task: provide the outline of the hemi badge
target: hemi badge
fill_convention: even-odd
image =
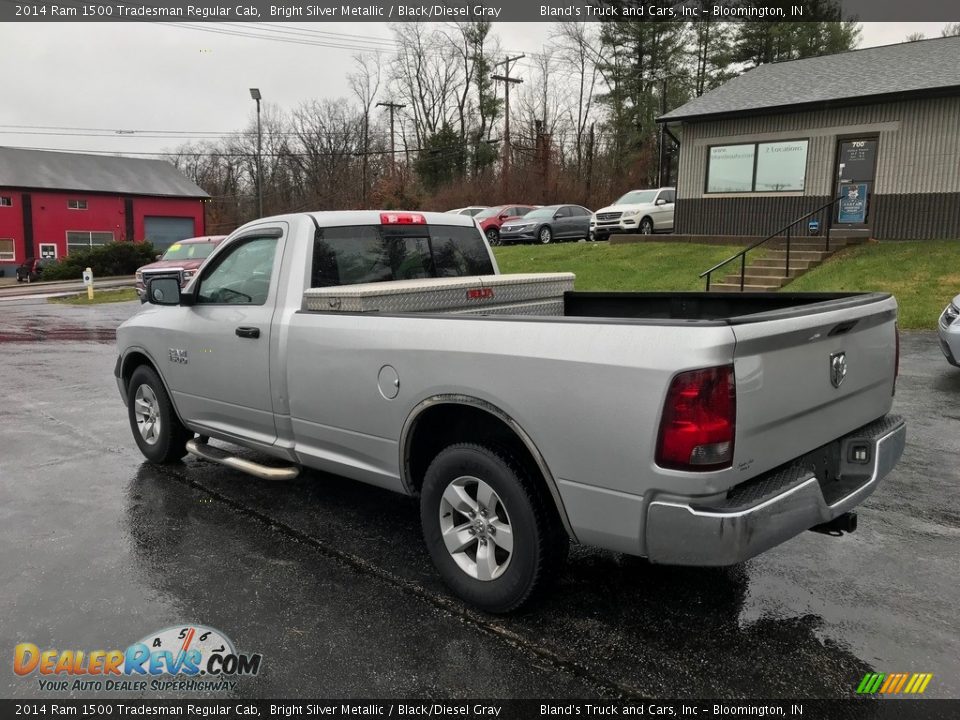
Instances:
[[[493,288],[475,288],[467,290],[467,299],[483,299],[492,298],[494,294]]]

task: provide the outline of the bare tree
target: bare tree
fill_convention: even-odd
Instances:
[[[380,87],[381,79],[381,55],[377,52],[374,56],[364,55],[355,55],[354,59],[357,69],[348,78],[352,91],[359,101],[363,120],[362,136],[361,181],[361,203],[363,207],[367,207],[368,191],[370,184],[368,175],[370,150],[369,135],[371,111]]]
[[[397,24],[393,30],[400,46],[392,67],[392,77],[394,94],[406,100],[413,120],[417,145],[421,146],[425,138],[434,134],[445,124],[455,124],[457,87],[464,82],[463,71],[457,57],[458,53],[441,31],[429,28],[423,23]]]
[[[574,95],[574,102],[568,102],[568,115],[573,128],[574,151],[578,176],[583,169],[585,138],[593,114],[595,93],[600,75],[597,65],[602,59],[602,51],[596,32],[595,24],[575,22],[562,22],[557,25],[556,39],[559,45],[559,59],[560,65],[566,76],[570,77]]]

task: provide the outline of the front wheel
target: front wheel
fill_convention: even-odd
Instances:
[[[485,233],[488,241],[491,246],[500,246],[501,244],[499,230],[495,228],[490,228]]]
[[[186,455],[186,443],[193,435],[180,423],[169,397],[157,373],[149,366],[140,366],[133,373],[128,388],[128,417],[135,441],[144,456],[150,461],[157,464],[165,464],[175,462]]]
[[[472,605],[491,613],[504,613],[516,610],[528,602],[555,577],[567,554],[569,541],[545,495],[518,461],[507,453],[480,445],[464,443],[450,446],[438,454],[426,472],[421,495],[421,519],[426,545],[439,574],[454,593]]]
[[[639,227],[639,233],[645,235],[649,235],[653,234],[654,227],[652,221],[646,217],[641,220]]]
[[[549,244],[552,240],[552,232],[550,227],[545,226],[540,229],[538,236],[538,241],[542,244]]]

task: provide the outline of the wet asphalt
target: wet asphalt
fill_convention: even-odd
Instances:
[[[809,532],[743,565],[724,569],[673,568],[586,547],[574,547],[564,573],[546,600],[517,616],[496,617],[466,609],[437,579],[421,541],[416,501],[322,473],[305,472],[297,481],[271,484],[194,458],[165,469],[146,464],[134,444],[113,378],[113,328],[139,308],[138,302],[90,307],[5,304],[0,315],[0,359],[4,373],[0,407],[0,646],[0,697],[54,697],[12,671],[12,648],[21,641],[57,649],[122,649],[157,629],[195,622],[223,630],[240,650],[264,655],[261,673],[242,680],[230,695],[253,697],[744,698],[850,698],[865,672],[933,672],[926,696],[960,698],[960,509],[960,371],[946,364],[931,333],[904,333],[895,411],[908,418],[908,442],[902,462],[861,509],[858,532],[838,539]],[[151,693],[112,693],[110,697],[151,697]]]

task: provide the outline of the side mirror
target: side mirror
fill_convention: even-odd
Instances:
[[[553,215],[553,219],[556,220],[561,218],[561,214],[558,212]]]
[[[503,213],[499,215],[499,219],[501,220],[505,220],[505,219],[510,216],[506,213]]]
[[[157,254],[155,257],[155,261],[159,261],[161,260],[163,256],[162,253],[161,254]]]
[[[145,294],[148,302],[152,304],[167,306],[176,306],[180,304],[181,297],[180,288],[180,283],[178,277],[156,277],[147,281],[146,290]]]
[[[663,198],[658,198],[655,202],[656,207],[657,206],[661,206],[667,204],[667,200]]]

